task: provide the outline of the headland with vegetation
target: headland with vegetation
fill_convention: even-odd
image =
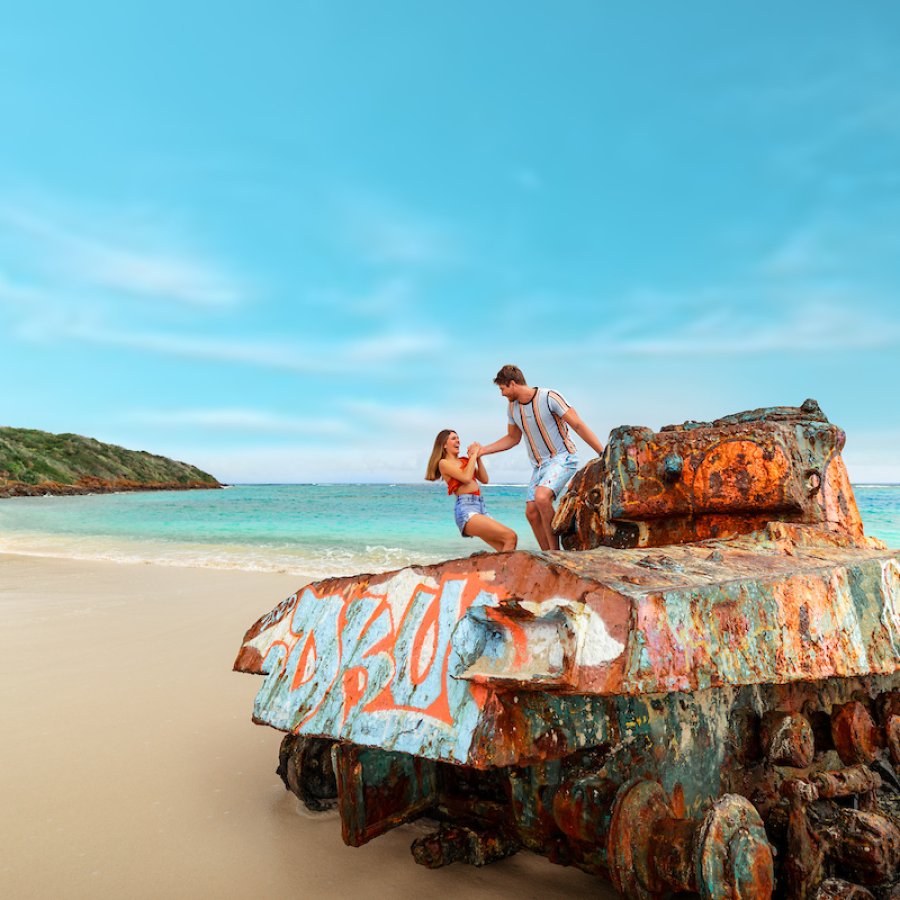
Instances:
[[[130,450],[76,434],[55,434],[33,429],[0,427],[0,497],[89,494],[132,491],[206,489],[223,487],[215,477],[189,464],[144,451]]]

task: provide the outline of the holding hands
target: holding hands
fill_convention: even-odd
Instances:
[[[480,453],[482,445],[477,442],[473,442],[468,446],[467,451],[469,458],[477,457]]]

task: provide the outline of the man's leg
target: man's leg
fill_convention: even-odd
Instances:
[[[577,457],[572,454],[559,454],[541,465],[537,478],[533,481],[533,494],[535,506],[540,518],[540,522],[546,539],[541,544],[542,549],[560,550],[559,539],[553,530],[552,524],[555,512],[553,505],[556,498],[564,492],[568,483],[577,470]]]
[[[559,550],[558,536],[553,532],[552,525],[554,514],[553,504],[555,496],[552,490],[544,486],[538,486],[535,491],[534,505],[538,513],[542,530],[544,534],[544,541],[538,538],[541,548],[545,550]],[[533,526],[534,531],[537,537],[537,527]]]
[[[526,504],[525,514],[528,521],[531,526],[536,539],[541,549],[545,550],[550,549],[547,541],[546,534],[541,516],[536,503],[534,500],[528,500]]]
[[[526,503],[525,514],[539,545],[542,550],[550,549],[541,515],[535,500],[535,492],[541,479],[543,470],[541,466],[534,466],[526,495]]]

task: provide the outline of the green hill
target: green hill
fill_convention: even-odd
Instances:
[[[0,496],[40,493],[83,493],[116,490],[138,490],[204,488],[222,487],[214,477],[190,465],[143,451],[134,451],[74,434],[53,434],[37,430],[0,427]]]

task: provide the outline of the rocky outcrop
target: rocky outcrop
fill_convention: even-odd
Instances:
[[[164,482],[142,483],[123,479],[105,480],[94,478],[85,478],[74,484],[65,484],[51,481],[32,484],[12,481],[0,482],[0,499],[14,497],[28,497],[52,495],[63,496],[93,494],[144,491],[219,489],[223,487],[219,482],[213,483],[194,481],[185,483],[177,482]]]

